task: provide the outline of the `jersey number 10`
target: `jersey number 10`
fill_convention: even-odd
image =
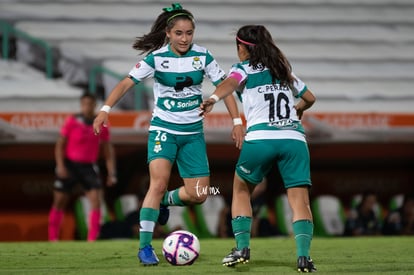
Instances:
[[[264,97],[265,101],[269,101],[269,121],[271,122],[275,121],[275,111],[279,120],[290,118],[289,98],[284,94],[283,93],[279,93],[275,102],[275,95],[272,93],[268,94],[264,94]],[[285,107],[285,115],[282,115],[282,111],[280,110]],[[275,109],[275,104],[276,102],[276,107]]]

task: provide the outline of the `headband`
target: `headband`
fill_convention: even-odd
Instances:
[[[176,17],[181,16],[186,16],[193,21],[194,21],[193,17],[189,14],[184,12],[182,13],[178,13],[173,15],[167,19],[167,24],[173,19]]]
[[[236,40],[243,44],[250,46],[256,46],[256,44],[254,43],[248,42],[239,38],[240,37],[236,36]]]

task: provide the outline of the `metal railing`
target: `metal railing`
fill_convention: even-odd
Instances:
[[[32,36],[14,27],[9,23],[0,19],[0,29],[3,35],[2,44],[2,55],[3,59],[8,60],[10,51],[10,37],[13,36],[26,40],[30,43],[35,44],[39,46],[44,49],[45,53],[45,69],[47,78],[53,78],[53,54],[52,47],[45,41],[41,39]]]
[[[0,31],[2,34],[2,58],[6,60],[10,59],[10,41],[12,36],[26,40],[30,43],[37,45],[44,49],[45,53],[45,69],[47,78],[53,78],[54,69],[53,66],[53,49],[46,41],[32,36],[27,33],[20,30],[12,26],[13,25],[0,19]],[[89,82],[88,84],[90,92],[96,94],[97,90],[97,76],[100,74],[106,74],[111,76],[119,80],[125,77],[113,71],[102,66],[97,65],[92,68],[89,73]],[[135,93],[135,100],[134,105],[136,110],[139,110],[143,109],[143,104],[144,94],[150,90],[144,85],[137,85],[134,87]]]

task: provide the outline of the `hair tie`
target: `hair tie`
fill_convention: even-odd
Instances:
[[[237,35],[236,37],[236,41],[237,39],[240,43],[250,46],[257,46],[255,45],[257,44],[253,43],[240,39]]]
[[[169,7],[163,8],[163,11],[167,12],[182,11],[183,11],[183,9],[180,3],[174,3],[173,2],[172,7]],[[194,20],[194,19],[192,15],[186,12],[181,12],[174,14],[167,19],[167,24],[174,18],[178,16],[186,16],[192,20],[193,22]]]

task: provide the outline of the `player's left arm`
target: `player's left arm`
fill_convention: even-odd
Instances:
[[[313,93],[308,89],[301,95],[301,99],[298,102],[294,107],[295,108],[299,119],[301,119],[303,115],[303,112],[308,109],[315,103],[316,99]]]

